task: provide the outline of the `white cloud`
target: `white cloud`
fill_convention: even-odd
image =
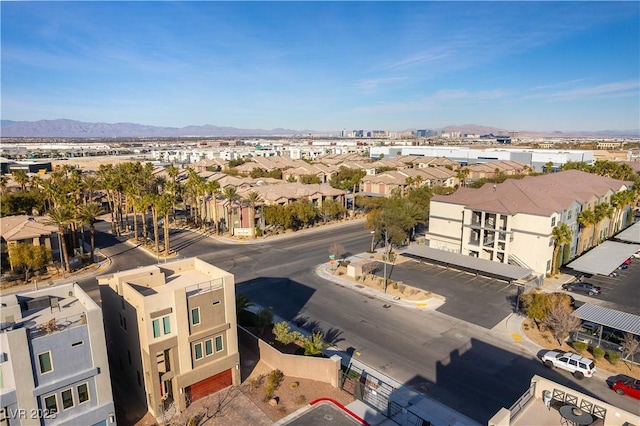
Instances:
[[[581,98],[604,97],[618,97],[637,94],[637,92],[640,87],[640,82],[636,80],[627,80],[625,81],[615,82],[593,86],[590,86],[567,90],[563,90],[554,92],[537,94],[524,96],[523,99],[541,99],[554,102],[572,100]]]

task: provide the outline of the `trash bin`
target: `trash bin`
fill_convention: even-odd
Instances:
[[[552,395],[551,391],[547,390],[545,390],[542,395],[545,406],[549,409],[550,409],[550,405],[552,397]]]

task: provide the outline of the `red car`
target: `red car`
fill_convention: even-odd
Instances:
[[[618,380],[612,384],[612,389],[617,393],[621,395],[627,395],[640,400],[640,380],[634,379],[629,377]]]

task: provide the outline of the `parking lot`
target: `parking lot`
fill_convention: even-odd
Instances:
[[[584,277],[583,281],[596,285],[601,287],[601,294],[593,297],[585,296],[580,298],[588,302],[593,299],[594,303],[603,304],[596,301],[599,300],[609,302],[606,306],[615,309],[636,315],[640,315],[640,259],[633,259],[627,269],[619,269],[615,271],[617,276],[613,277],[597,275]]]
[[[446,297],[446,303],[437,309],[437,311],[474,324],[490,329],[496,325],[512,312],[517,291],[517,287],[502,281],[445,268],[414,260],[410,260],[395,265],[390,277],[395,281],[402,281],[408,284]]]

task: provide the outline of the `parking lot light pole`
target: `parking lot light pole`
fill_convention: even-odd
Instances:
[[[385,254],[383,259],[384,263],[383,269],[384,283],[383,287],[384,289],[384,293],[386,293],[387,289],[387,270],[388,250],[388,246],[387,235],[386,230],[383,230],[385,245]]]

